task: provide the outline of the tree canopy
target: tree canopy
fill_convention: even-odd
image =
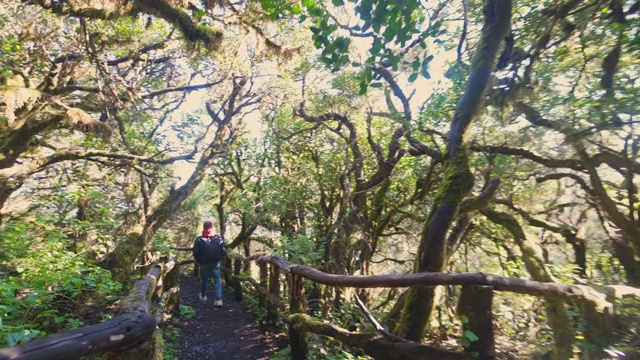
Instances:
[[[555,1],[470,0],[423,2],[415,0],[189,1],[84,1],[20,0],[0,4],[0,248],[0,338],[5,346],[77,326],[90,299],[113,301],[108,295],[127,284],[144,266],[174,252],[171,248],[190,246],[202,221],[212,218],[232,250],[248,255],[263,251],[334,274],[399,274],[425,272],[479,272],[564,284],[640,286],[639,112],[640,36],[640,2],[631,0]],[[513,346],[516,358],[534,358],[547,351],[555,360],[602,354],[605,348],[639,346],[631,325],[640,321],[638,311],[622,311],[614,322],[621,339],[617,344],[590,337],[587,322],[576,304],[550,298],[540,302],[518,295],[501,295],[498,336]],[[394,334],[413,341],[441,343],[461,325],[449,315],[460,289],[415,286],[405,290],[361,291],[359,295]],[[363,326],[352,317],[356,307],[345,289],[311,286],[305,290],[319,301],[310,309],[350,328]]]

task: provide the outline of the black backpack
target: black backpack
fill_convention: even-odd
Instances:
[[[199,237],[198,239],[201,245],[200,247],[202,256],[202,264],[210,264],[215,263],[221,261],[224,255],[224,239],[219,235],[215,235],[212,237]]]

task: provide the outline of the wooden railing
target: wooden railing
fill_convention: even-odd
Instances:
[[[179,268],[174,258],[163,264],[153,266],[144,277],[137,281],[127,297],[121,302],[119,315],[97,325],[89,326],[54,335],[36,339],[23,345],[10,348],[0,349],[0,360],[18,359],[23,360],[58,359],[77,359],[105,354],[107,359],[161,359],[162,339],[158,327],[162,325],[164,311],[177,305],[179,286]]]
[[[247,276],[234,275],[234,282],[248,281],[258,293],[259,305],[267,310],[266,322],[274,322],[278,315],[278,311],[287,310],[285,321],[289,323],[289,338],[292,360],[306,359],[308,351],[307,334],[314,333],[334,338],[349,346],[361,348],[369,355],[377,359],[490,359],[495,357],[495,348],[493,336],[492,301],[494,291],[504,291],[547,298],[560,298],[581,307],[581,316],[590,324],[584,335],[588,343],[605,345],[603,341],[611,340],[611,317],[613,312],[611,292],[628,292],[636,297],[640,296],[640,290],[622,286],[605,287],[599,292],[589,286],[546,283],[479,273],[423,273],[400,275],[344,275],[328,274],[308,266],[293,264],[278,256],[263,256],[256,259],[259,269],[259,281]],[[359,299],[355,297],[361,309],[378,333],[355,333],[310,317],[307,312],[302,278],[327,286],[359,288],[381,288],[408,287],[418,285],[462,285],[457,311],[459,317],[463,318],[463,335],[467,329],[477,336],[479,340],[471,342],[462,352],[450,351],[402,339],[385,331]],[[601,359],[605,357],[602,346],[585,349],[587,359]],[[253,260],[239,255],[231,255],[234,262],[234,273],[238,275],[241,263]],[[288,304],[284,304],[280,293],[284,283],[288,289]]]
[[[426,273],[399,275],[344,275],[328,274],[308,266],[293,264],[280,257],[255,255],[250,257],[231,254],[226,270],[237,300],[242,300],[242,281],[251,284],[258,295],[259,306],[265,309],[267,323],[274,324],[281,314],[285,314],[289,327],[289,339],[292,360],[306,359],[308,352],[307,338],[310,332],[334,338],[349,346],[361,348],[372,357],[383,359],[489,359],[495,356],[491,308],[493,291],[505,291],[542,297],[562,298],[580,306],[584,317],[590,325],[585,334],[586,340],[594,344],[610,336],[613,297],[627,291],[638,297],[640,290],[623,287],[605,287],[599,292],[587,286],[546,283],[479,273]],[[385,331],[356,295],[356,302],[378,333],[355,333],[313,318],[307,314],[303,278],[326,286],[361,288],[388,288],[421,285],[462,285],[457,312],[463,318],[463,332],[468,330],[479,337],[460,353],[406,340]],[[162,339],[158,327],[162,325],[164,311],[177,305],[179,274],[179,265],[194,262],[189,260],[178,263],[173,259],[166,263],[152,267],[145,277],[137,281],[130,293],[121,303],[119,315],[103,323],[37,339],[23,345],[0,350],[0,360],[19,359],[24,360],[53,359],[75,359],[103,355],[108,359],[162,359]],[[241,270],[254,260],[259,268],[259,280],[241,274]],[[587,359],[603,359],[601,348],[587,350]],[[282,291],[288,289],[288,303],[283,300]]]

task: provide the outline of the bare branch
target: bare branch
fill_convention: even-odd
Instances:
[[[397,342],[401,342],[410,343],[410,341],[398,336],[392,334],[385,330],[383,326],[377,321],[356,293],[354,293],[354,297],[356,300],[358,306],[365,315],[369,321],[380,334],[387,338]]]
[[[381,76],[389,85],[393,91],[394,95],[400,100],[403,105],[403,111],[404,117],[406,121],[410,121],[412,117],[411,112],[410,106],[408,100],[406,96],[393,77],[393,75],[385,68],[381,66],[377,65],[372,65],[371,67],[373,71]]]

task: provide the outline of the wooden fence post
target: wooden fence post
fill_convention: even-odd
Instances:
[[[221,273],[223,282],[225,286],[230,286],[232,282],[233,263],[232,259],[228,257],[224,257],[221,261]]]
[[[240,260],[236,259],[234,261],[234,266],[233,273],[234,271],[233,284],[234,288],[235,298],[238,301],[242,301],[243,296],[241,283],[238,277],[240,275],[242,263]]]
[[[259,265],[259,271],[260,285],[264,290],[266,292],[259,291],[259,307],[266,309],[266,294],[268,287],[268,268],[267,270],[268,263],[262,261]]]
[[[244,257],[248,259],[251,255],[250,246],[250,238],[248,241],[243,244],[244,253]],[[250,273],[251,271],[251,265],[250,261],[246,261],[245,263],[244,261],[243,271]]]
[[[180,287],[180,266],[177,260],[174,266],[171,270],[169,270],[165,276],[165,285],[166,289],[171,289],[177,287],[179,290],[172,294],[167,302],[167,309],[171,309],[173,312],[179,308],[180,298],[179,285]]]
[[[291,351],[291,360],[306,360],[308,352],[307,334],[308,333],[296,330],[290,323],[289,328],[289,335]],[[300,313],[305,314],[303,296],[303,277],[290,272],[290,314]]]
[[[165,282],[164,274],[161,274],[158,278],[153,295],[151,299],[151,301],[158,301],[161,297],[165,288],[164,282]],[[168,286],[167,289],[169,288]]]
[[[585,305],[582,306],[582,314],[586,327],[584,335],[586,344],[584,354],[584,360],[593,360],[606,358],[607,355],[603,349],[607,348],[611,342],[613,330],[612,317],[607,308],[604,312],[600,312],[591,304]]]
[[[163,263],[161,272],[157,279],[156,285],[155,286],[155,290],[152,299],[154,301],[158,301],[162,296],[165,290],[170,289],[173,285],[166,284],[168,275],[171,271],[177,267],[177,260],[174,258],[169,259],[165,258],[162,259]]]
[[[495,359],[495,349],[492,318],[492,309],[493,287],[487,286],[479,286],[471,285],[469,286],[463,286],[458,305],[458,315],[461,319],[463,324],[463,339],[464,352],[478,359]]]
[[[269,290],[268,288],[269,296],[271,301],[267,301],[267,324],[271,325],[275,325],[278,317],[278,312],[277,305],[273,302],[277,299],[280,299],[280,268],[277,266],[270,266],[269,283]]]

